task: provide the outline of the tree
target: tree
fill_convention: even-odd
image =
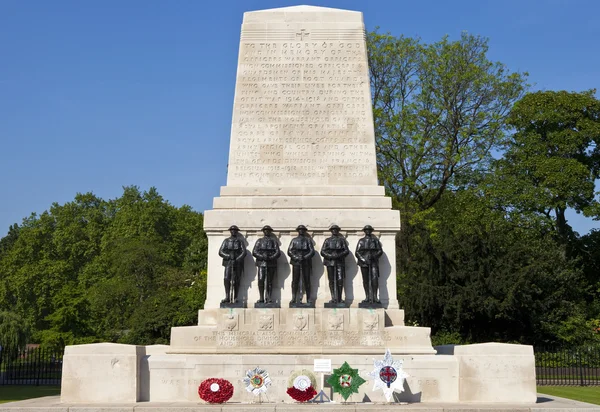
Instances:
[[[29,327],[22,317],[12,312],[6,311],[0,311],[0,346],[4,349],[8,348],[13,349],[17,349],[24,348],[27,343],[30,333]]]
[[[588,215],[598,216],[599,204],[595,196],[595,181],[600,175],[600,101],[594,97],[595,89],[580,93],[561,91],[541,91],[527,94],[513,106],[508,122],[516,131],[511,140],[503,159],[498,162],[506,196],[506,203],[521,210],[526,210],[546,216],[564,243],[573,234],[564,214],[569,207]]]
[[[206,236],[202,229],[202,215],[187,206],[177,208],[165,201],[154,187],[143,193],[136,187],[125,187],[120,198],[105,201],[92,194],[77,194],[74,200],[63,205],[53,204],[48,211],[26,218],[20,226],[14,225],[7,236],[0,240],[0,310],[11,310],[32,327],[32,340],[51,346],[58,346],[104,340],[137,343],[165,342],[171,326],[192,325],[205,298],[205,275],[207,248]]]
[[[585,282],[583,274],[576,262],[567,258],[551,234],[545,230],[544,221],[524,215],[508,216],[494,203],[496,199],[480,188],[476,187],[455,192],[446,192],[428,217],[433,224],[428,227],[418,226],[411,239],[413,246],[413,260],[401,274],[400,285],[400,301],[408,320],[432,327],[433,334],[442,331],[446,335],[457,332],[469,342],[497,341],[529,343],[554,343],[563,341],[566,335],[562,332],[581,312],[585,306]]]
[[[405,215],[426,210],[434,205],[448,188],[457,186],[456,177],[486,167],[491,159],[491,150],[504,143],[507,116],[512,105],[522,94],[525,87],[525,74],[510,73],[503,64],[490,62],[486,55],[488,49],[487,40],[464,32],[459,41],[451,41],[446,37],[439,42],[428,45],[414,39],[381,34],[374,32],[368,35],[368,52],[376,137],[378,167],[380,180]]]

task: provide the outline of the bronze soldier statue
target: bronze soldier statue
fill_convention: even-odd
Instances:
[[[366,236],[359,240],[357,246],[355,254],[362,273],[363,283],[366,299],[361,303],[381,303],[377,297],[378,291],[379,270],[378,259],[383,253],[382,247],[378,238],[373,235],[373,226],[367,225],[362,229]]]
[[[277,268],[277,260],[280,255],[280,250],[277,240],[271,236],[273,230],[269,225],[265,225],[262,229],[264,236],[256,241],[252,254],[256,259],[256,265],[258,269],[258,282],[260,298],[256,303],[272,303],[272,290]]]
[[[223,258],[222,264],[225,268],[224,273],[225,298],[220,303],[237,303],[241,276],[243,272],[244,259],[246,252],[244,242],[238,236],[239,229],[236,225],[232,225],[229,229],[231,236],[223,241],[219,251],[219,256]]]
[[[311,238],[307,234],[307,228],[303,225],[299,225],[296,229],[299,235],[291,240],[287,253],[290,258],[293,267],[292,290],[292,299],[290,304],[301,304],[303,296],[303,288],[305,291],[308,305],[312,304],[310,295],[311,289],[311,281],[312,259],[315,253]]]
[[[340,227],[334,224],[330,228],[332,236],[325,240],[321,249],[321,254],[324,258],[323,263],[327,268],[328,277],[330,290],[332,299],[329,303],[339,304],[345,302],[342,298],[345,276],[345,258],[349,253],[348,245],[346,239],[340,235]]]

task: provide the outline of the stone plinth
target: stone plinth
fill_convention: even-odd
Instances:
[[[140,374],[139,361],[145,354],[145,347],[110,343],[100,343],[96,344],[67,346],[63,359],[63,369],[61,387],[61,398],[63,402],[75,403],[94,402],[103,403],[136,402],[139,398],[139,388]]]
[[[149,362],[150,388],[150,402],[198,401],[197,389],[200,383],[206,378],[218,376],[229,380],[234,386],[234,395],[231,402],[255,402],[256,398],[245,390],[241,381],[246,371],[259,365],[268,371],[273,383],[267,395],[269,401],[277,404],[294,402],[287,394],[287,380],[294,371],[302,369],[312,370],[314,355],[254,355],[250,354],[224,355],[159,355],[150,357]],[[396,355],[393,359],[403,359],[403,370],[409,374],[404,387],[405,391],[397,396],[399,402],[458,402],[458,365],[456,359],[450,356],[418,355]],[[354,368],[359,370],[359,374],[366,379],[374,367],[373,360],[383,358],[384,352],[374,355],[328,355],[334,368],[338,368],[346,361]],[[363,402],[367,399],[373,402],[386,403],[382,390],[374,391],[372,380],[359,387],[359,393],[349,398],[347,402]],[[339,394],[333,394],[327,385],[324,390],[329,397],[337,402],[343,401]],[[312,411],[315,406],[304,405]],[[322,388],[318,385],[317,392]],[[330,404],[323,407],[334,406]]]
[[[310,354],[317,356],[343,353],[354,354],[370,354],[376,357],[387,349],[397,354],[436,354],[431,345],[429,328],[404,326],[403,311],[397,310],[346,308],[348,309],[329,309],[319,308],[311,309],[284,308],[280,309],[217,309],[201,311],[198,326],[171,328],[171,344],[168,353],[204,353],[208,354],[225,353],[248,354]]]
[[[532,346],[500,343],[485,343],[479,344],[456,346],[452,345],[436,347],[440,353],[453,355],[458,360],[460,375],[460,389],[459,393],[460,401],[471,402],[496,402],[500,403],[519,402],[535,402],[536,394],[535,360]]]

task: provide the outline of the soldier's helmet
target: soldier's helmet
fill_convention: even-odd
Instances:
[[[304,230],[308,230],[307,229],[304,225],[300,224],[302,225],[298,225],[296,229],[296,231]]]
[[[270,227],[272,226],[267,225],[264,225],[262,229],[260,230],[264,231],[266,230],[270,231],[272,231],[274,230]]]
[[[372,231],[374,230],[372,226],[370,225],[365,225],[362,230],[363,232],[368,230]]]
[[[231,225],[228,230],[232,231],[231,230],[239,231],[239,228],[235,225]]]
[[[329,229],[329,231],[333,231],[334,229],[341,230],[339,226],[335,224],[333,224]]]

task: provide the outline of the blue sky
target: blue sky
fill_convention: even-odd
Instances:
[[[0,236],[6,234],[9,224],[18,223],[32,212],[46,211],[53,202],[63,203],[72,200],[77,192],[92,192],[105,199],[120,197],[124,185],[137,185],[144,189],[154,186],[174,205],[190,204],[197,211],[209,209],[225,182],[239,37],[243,11],[307,4],[363,11],[367,29],[421,37],[426,42],[435,42],[445,35],[457,40],[462,30],[490,38],[489,58],[505,63],[511,71],[528,71],[534,89],[579,91],[597,87],[600,74],[600,0],[534,0],[412,1],[390,0],[305,2],[254,0],[235,1],[77,0],[0,0]],[[571,213],[569,222],[582,233],[599,224]]]

